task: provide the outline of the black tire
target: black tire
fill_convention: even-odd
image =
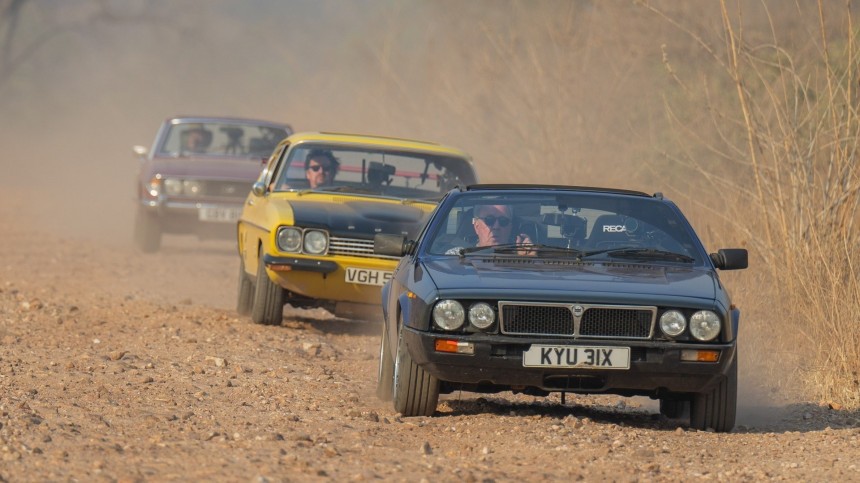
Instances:
[[[141,210],[138,210],[135,221],[133,238],[135,244],[138,249],[145,253],[153,253],[158,251],[161,245],[162,233],[161,227],[156,216],[145,212]]]
[[[690,413],[690,404],[689,400],[669,399],[663,399],[661,398],[659,402],[660,404],[659,408],[660,414],[669,419],[677,419],[688,418]]]
[[[383,322],[378,368],[377,385],[376,393],[378,398],[383,401],[391,401],[393,398],[394,376],[394,361],[389,344],[386,324]]]
[[[241,315],[249,315],[253,306],[254,298],[254,285],[245,272],[244,260],[240,258],[238,286],[237,312]]]
[[[737,354],[725,377],[714,389],[707,393],[695,394],[691,402],[691,408],[690,427],[704,431],[710,428],[718,432],[730,432],[735,424],[737,405]]]
[[[251,310],[251,318],[253,322],[265,325],[280,325],[283,319],[283,310],[285,302],[285,298],[284,289],[271,281],[266,271],[262,257],[259,258],[258,267],[254,292],[253,303]]]
[[[400,333],[394,370],[393,385],[393,401],[395,410],[405,416],[432,416],[435,412],[438,401],[440,384],[439,380],[415,363],[408,351],[403,335],[403,326],[401,322]]]

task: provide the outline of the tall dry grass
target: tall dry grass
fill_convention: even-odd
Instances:
[[[860,252],[858,206],[860,202],[860,128],[857,35],[849,2],[831,10],[833,3],[821,0],[816,4],[817,28],[806,36],[787,40],[767,9],[771,37],[751,41],[744,30],[744,11],[732,9],[720,0],[723,44],[711,45],[651,4],[644,5],[682,30],[709,55],[708,74],[692,81],[678,72],[682,69],[667,58],[664,65],[677,84],[679,96],[667,99],[667,111],[679,134],[683,149],[667,153],[675,163],[696,174],[701,183],[698,193],[718,193],[720,197],[696,196],[700,207],[734,234],[742,234],[749,245],[753,270],[764,271],[757,287],[749,287],[762,293],[761,313],[769,314],[754,339],[756,364],[793,377],[787,384],[803,384],[808,394],[853,408],[860,407]],[[689,121],[693,111],[702,116],[694,124]],[[791,371],[777,370],[775,366],[793,365]],[[798,14],[809,5],[795,5]]]

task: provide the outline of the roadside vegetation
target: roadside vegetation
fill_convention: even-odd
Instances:
[[[664,66],[677,87],[666,96],[666,108],[680,149],[666,148],[666,158],[689,173],[684,179],[698,181],[698,186],[687,184],[686,195],[717,225],[729,230],[712,230],[719,242],[732,243],[740,235],[751,251],[751,266],[759,276],[746,280],[751,297],[744,297],[758,306],[754,312],[766,319],[749,321],[758,327],[745,345],[753,364],[783,378],[784,386],[803,385],[807,393],[834,406],[860,407],[860,257],[859,207],[860,201],[860,138],[857,29],[848,5],[821,1],[779,13],[782,26],[762,2],[771,35],[757,38],[745,32],[745,12],[731,9],[724,0],[720,2],[723,42],[711,44],[671,16],[652,5],[643,5],[685,33],[690,42],[697,44],[708,61],[701,71],[692,74],[683,63],[664,57]],[[804,24],[807,29],[786,29],[786,18],[795,16],[817,19]]]

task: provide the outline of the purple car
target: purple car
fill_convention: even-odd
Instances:
[[[244,200],[276,145],[293,132],[290,125],[260,120],[220,117],[181,116],[166,119],[158,131],[151,149],[137,145],[132,149],[141,161],[137,182],[137,209],[134,233],[135,244],[144,252],[151,253],[159,250],[163,234],[191,234],[203,238],[233,238]]]

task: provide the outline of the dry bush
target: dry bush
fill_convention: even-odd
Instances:
[[[834,2],[819,1],[813,13],[819,27],[806,38],[782,39],[778,22],[766,9],[772,38],[751,40],[744,36],[744,11],[729,9],[724,0],[721,4],[724,42],[716,48],[688,30],[689,36],[710,54],[711,66],[699,82],[681,78],[669,60],[665,65],[684,95],[667,103],[667,111],[675,123],[682,150],[667,152],[676,163],[702,183],[695,197],[699,206],[730,233],[743,235],[751,251],[752,269],[764,271],[764,277],[752,288],[762,295],[755,343],[753,363],[774,374],[786,372],[779,367],[792,364],[788,375],[792,384],[799,378],[813,396],[855,407],[860,406],[860,319],[860,267],[857,255],[860,239],[857,232],[860,179],[856,159],[860,151],[858,100],[857,39],[849,6],[830,9]],[[690,123],[692,113],[706,114],[707,122]],[[810,15],[801,9],[811,6],[798,4],[792,15]],[[646,7],[674,22],[651,4]]]

